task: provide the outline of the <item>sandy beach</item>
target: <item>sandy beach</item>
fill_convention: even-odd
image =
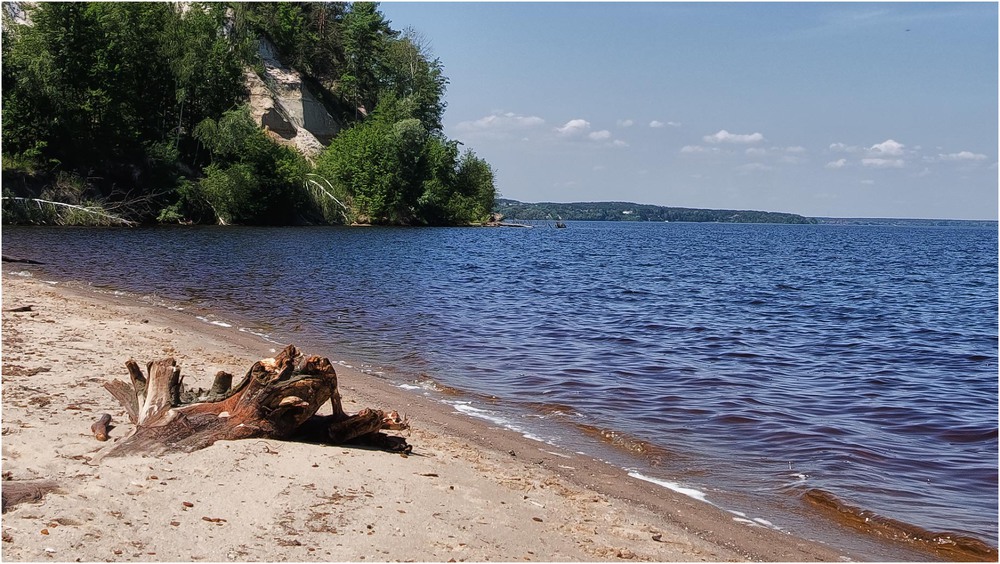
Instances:
[[[173,356],[182,367],[187,385],[208,387],[218,369],[241,376],[255,360],[273,355],[276,345],[194,320],[187,314],[65,284],[48,283],[12,268],[3,269],[3,471],[5,480],[51,480],[59,488],[38,501],[17,504],[3,515],[3,559],[11,561],[618,561],[836,561],[865,559],[775,530],[738,521],[731,513],[653,484],[630,478],[621,470],[583,456],[538,443],[450,410],[449,406],[340,365],[337,369],[346,411],[369,407],[404,411],[413,429],[404,432],[414,451],[408,456],[356,447],[328,446],[273,440],[222,441],[195,453],[107,458],[95,465],[90,459],[108,443],[97,442],[89,428],[102,412],[113,416],[112,442],[132,429],[124,411],[101,384],[115,378],[127,379],[125,360],[147,361]],[[336,351],[304,351],[334,358]]]

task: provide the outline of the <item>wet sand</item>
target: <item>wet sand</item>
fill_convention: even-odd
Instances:
[[[16,505],[3,516],[3,558],[12,561],[514,561],[596,561],[619,560],[672,561],[840,561],[872,558],[734,519],[731,513],[651,483],[629,477],[625,471],[581,455],[539,443],[456,412],[447,405],[343,366],[337,366],[345,410],[394,409],[408,416],[413,429],[404,433],[414,448],[409,457],[361,448],[266,440],[223,441],[198,452],[150,457],[106,458],[96,465],[89,460],[107,444],[96,441],[89,428],[102,412],[113,416],[112,442],[126,435],[131,427],[123,410],[101,384],[115,378],[126,379],[125,360],[147,361],[173,356],[182,368],[187,386],[209,387],[218,369],[241,376],[256,359],[272,356],[278,345],[194,320],[189,314],[17,274],[17,268],[3,269],[3,426],[2,449],[5,480],[52,480],[60,488],[37,501]],[[304,350],[335,360],[337,351]],[[30,305],[30,311],[8,311]]]

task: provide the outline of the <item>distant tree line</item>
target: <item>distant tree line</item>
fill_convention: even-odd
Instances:
[[[764,223],[815,224],[816,220],[795,214],[759,211],[699,209],[661,206],[621,202],[574,203],[525,203],[508,199],[498,199],[497,210],[507,218],[521,220],[567,220],[600,221],[708,222],[731,223]]]
[[[461,224],[486,220],[495,202],[494,174],[489,164],[445,137],[441,125],[447,81],[440,60],[432,58],[419,34],[393,30],[375,3],[307,2],[230,3],[7,3],[3,5],[2,80],[3,222],[85,222],[112,214],[133,222],[276,224],[306,223]],[[259,38],[270,39],[282,58],[322,92],[325,105],[346,127],[313,162],[292,148],[276,144],[249,116],[246,72],[264,72],[257,46]],[[68,216],[65,207],[46,207],[44,201],[76,206]]]

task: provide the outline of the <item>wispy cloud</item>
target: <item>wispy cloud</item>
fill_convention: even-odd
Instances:
[[[619,119],[616,123],[617,127],[627,128],[632,126],[635,122],[631,119]]]
[[[559,127],[554,128],[557,137],[567,140],[584,139],[602,144],[603,145],[615,147],[625,147],[629,145],[625,142],[617,139],[613,139],[612,133],[607,129],[591,131],[592,124],[588,121],[581,118],[577,118],[569,121]]]
[[[974,162],[983,161],[988,158],[985,154],[975,153],[968,151],[961,151],[956,153],[942,154],[938,154],[936,160],[944,162]]]
[[[863,158],[861,161],[862,165],[866,167],[877,168],[904,168],[904,163],[903,159],[870,158]]]
[[[842,158],[835,161],[828,162],[825,166],[825,168],[830,169],[839,169],[844,168],[847,164],[847,159]]]
[[[545,121],[542,117],[521,115],[510,112],[504,113],[494,113],[472,121],[465,121],[458,123],[455,127],[456,131],[462,134],[480,135],[496,137],[502,137],[517,132],[521,132],[544,125]]]
[[[733,143],[742,144],[755,143],[763,141],[764,137],[761,133],[757,132],[750,134],[733,134],[724,129],[714,134],[704,136],[703,141],[710,143]]]
[[[832,144],[828,147],[831,152],[844,153],[856,153],[864,150],[860,147],[851,145],[844,144],[846,143],[837,142]]]
[[[680,153],[685,154],[696,154],[713,153],[718,152],[718,148],[712,147],[707,147],[695,145],[687,145],[680,148]]]

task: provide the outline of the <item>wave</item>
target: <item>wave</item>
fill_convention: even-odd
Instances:
[[[964,561],[998,561],[998,549],[972,536],[951,532],[934,532],[854,506],[845,502],[829,492],[815,488],[805,491],[802,498],[812,505],[820,508],[833,515],[839,523],[846,525],[862,532],[896,541],[911,543],[933,552],[947,560]]]
[[[660,466],[664,460],[675,460],[683,457],[678,453],[672,451],[648,441],[623,432],[599,427],[582,423],[574,423],[574,427],[587,436],[626,452],[631,455],[640,457],[653,466]]]

